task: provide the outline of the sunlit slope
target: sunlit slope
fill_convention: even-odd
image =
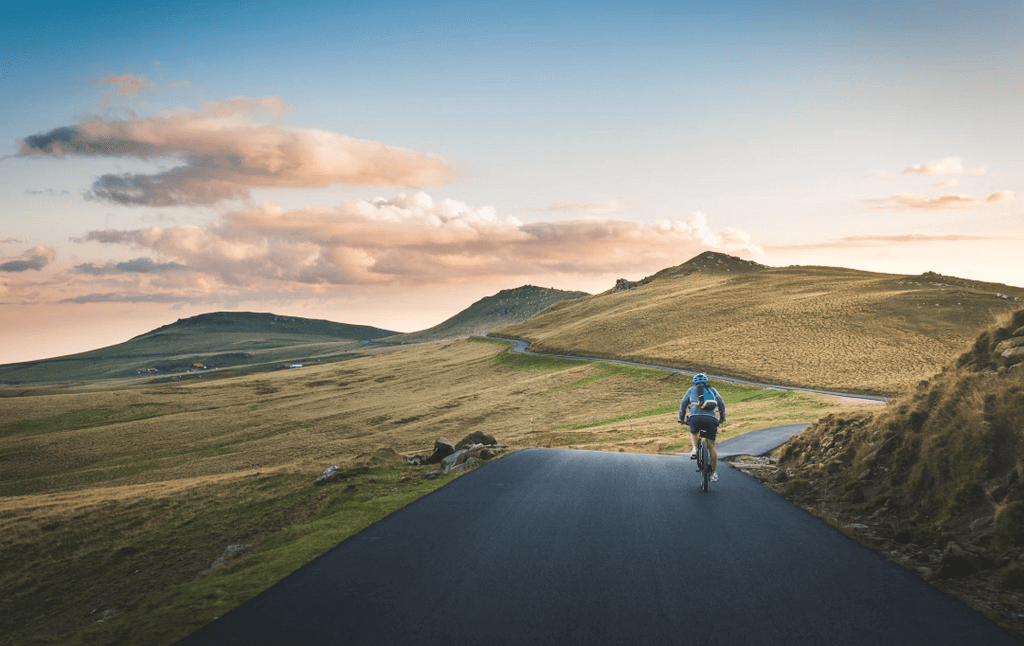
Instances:
[[[680,266],[664,270],[631,289],[606,293],[558,305],[529,320],[493,333],[531,341],[533,350],[635,360],[783,384],[847,391],[894,393],[934,374],[953,356],[963,351],[996,315],[1014,309],[1024,289],[964,280],[928,273],[921,276],[902,276],[828,267],[796,266],[770,269],[721,254],[706,253]]]
[[[503,290],[492,296],[486,297],[438,325],[422,331],[380,339],[380,344],[407,343],[415,343],[458,338],[473,335],[481,335],[495,329],[526,320],[550,306],[563,301],[576,299],[589,295],[584,292],[559,290],[526,285],[513,289]]]
[[[92,351],[50,359],[0,366],[0,383],[46,382],[64,382],[136,377],[141,374],[155,376],[178,374],[193,369],[197,363],[209,368],[232,368],[288,362],[312,357],[333,355],[360,348],[362,341],[390,336],[396,332],[365,326],[351,325],[322,320],[283,316],[267,313],[233,312],[215,312],[182,319],[133,338],[126,342]]]

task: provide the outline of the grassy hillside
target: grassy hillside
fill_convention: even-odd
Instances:
[[[173,375],[200,370],[261,366],[270,369],[316,357],[330,357],[359,349],[363,341],[385,337],[397,333],[376,328],[264,313],[236,312],[215,312],[182,319],[116,345],[82,353],[49,359],[0,366],[0,384],[71,382]]]
[[[979,336],[969,351],[874,414],[829,415],[781,448],[776,464],[757,473],[775,487],[893,560],[969,602],[1024,641],[1024,628],[1018,620],[1006,621],[1010,614],[1024,611],[1024,341],[1024,310],[1019,310]]]
[[[30,387],[35,384],[90,382],[106,380],[174,379],[222,376],[225,369],[231,373],[274,370],[292,365],[350,357],[375,347],[440,341],[482,334],[511,323],[524,321],[553,304],[588,295],[583,292],[571,292],[526,285],[485,298],[437,326],[419,332],[404,334],[377,328],[265,313],[215,312],[178,320],[120,344],[88,352],[37,361],[0,365],[0,385]],[[9,388],[0,395],[19,395],[26,390]]]
[[[436,326],[422,331],[394,336],[379,340],[381,345],[388,345],[398,343],[417,343],[461,338],[473,335],[483,335],[493,330],[527,320],[550,306],[566,301],[588,296],[586,292],[566,291],[526,285],[519,288],[504,290],[493,296],[483,298],[466,309]]]
[[[671,452],[688,447],[688,438],[675,421],[678,402],[691,382],[665,371],[511,354],[503,343],[462,340],[447,345],[429,344],[340,362],[214,381],[203,380],[70,394],[6,398],[0,428],[0,591],[5,610],[0,616],[0,644],[169,644],[249,598],[365,526],[446,481],[427,477],[428,467],[408,467],[395,453],[427,453],[439,435],[456,441],[478,429],[514,446],[552,446],[640,452]],[[806,421],[859,406],[831,397],[715,383],[729,402],[729,421],[720,434],[726,438],[762,426]],[[251,550],[219,572],[198,578],[230,544],[252,544]],[[331,464],[339,464],[351,477],[332,486],[312,487],[312,480]]]
[[[918,276],[883,274],[831,267],[767,267],[722,254],[710,252],[632,284],[621,281],[617,289],[557,305],[527,321],[496,331],[497,335],[529,340],[537,351],[620,358],[769,382],[841,391],[892,394],[934,374],[952,356],[966,350],[977,334],[998,316],[1018,306],[1024,289],[947,277],[931,273]]]

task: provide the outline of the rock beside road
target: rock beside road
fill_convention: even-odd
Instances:
[[[406,461],[411,465],[417,466],[440,463],[445,475],[464,471],[484,461],[493,458],[508,446],[498,443],[493,436],[477,431],[466,436],[456,444],[452,445],[446,438],[438,438],[435,442],[434,452],[429,455],[419,455],[407,457]]]

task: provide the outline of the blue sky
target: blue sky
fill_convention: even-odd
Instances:
[[[479,298],[525,283],[595,292],[608,288],[616,277],[638,278],[712,248],[773,265],[826,264],[883,272],[947,274],[1024,286],[1024,270],[1016,258],[1023,227],[1024,5],[1018,2],[792,2],[520,4],[490,3],[272,3],[258,2],[37,4],[0,15],[2,119],[0,126],[0,284],[5,324],[0,363],[86,349],[131,337],[175,318],[218,309],[273,311],[411,331],[436,324]],[[77,132],[75,150],[25,144],[26,138],[66,127]],[[83,330],[54,347],[54,331],[75,321]],[[280,163],[268,171],[259,155],[276,145]],[[129,148],[105,145],[115,133]],[[245,158],[240,174],[224,165]]]

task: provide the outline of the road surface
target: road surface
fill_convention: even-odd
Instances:
[[[261,594],[178,644],[228,644],[605,644],[912,645],[1017,644],[1013,639],[968,607],[936,590],[913,574],[861,546],[736,469],[723,463],[719,480],[704,494],[692,462],[687,457],[534,448],[493,460],[354,535]]]

